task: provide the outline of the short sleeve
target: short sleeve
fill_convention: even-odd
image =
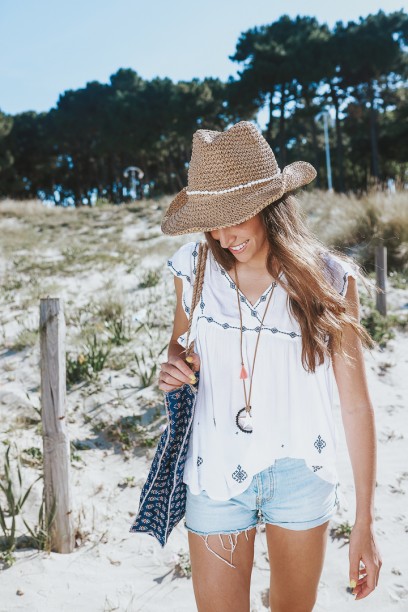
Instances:
[[[189,316],[194,282],[196,273],[196,269],[198,254],[198,249],[199,243],[195,242],[190,242],[181,246],[167,261],[167,266],[174,276],[181,277],[183,284],[183,307],[188,317]]]
[[[183,285],[182,296],[182,305],[188,319],[189,318],[193,292],[194,283],[197,270],[199,242],[190,242],[181,246],[167,261],[167,266],[174,276],[180,277]],[[196,336],[197,318],[197,309],[193,316],[190,333],[189,343],[194,340]],[[187,333],[181,335],[178,339],[179,344],[186,348]]]
[[[348,281],[349,275],[356,279],[358,276],[358,270],[356,265],[345,261],[332,253],[326,253],[324,257],[325,265],[326,263],[325,272],[329,281],[342,297],[347,293]]]

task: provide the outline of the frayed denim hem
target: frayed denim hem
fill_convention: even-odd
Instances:
[[[237,545],[237,541],[239,533],[245,533],[246,538],[248,542],[248,530],[258,527],[259,523],[255,523],[255,524],[241,530],[235,530],[224,532],[201,533],[189,528],[186,524],[185,526],[187,530],[200,536],[203,540],[208,550],[212,553],[219,559],[224,562],[232,568],[236,569],[236,566],[232,564],[233,554]],[[225,559],[216,552],[210,548],[208,543],[208,539],[210,535],[218,535],[219,540],[223,549],[224,550],[229,552],[231,556],[230,562]],[[230,545],[230,548],[226,548],[222,539],[222,535],[226,535],[228,537],[228,541]]]

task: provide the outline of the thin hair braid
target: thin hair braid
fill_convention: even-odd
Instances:
[[[192,300],[189,316],[186,345],[187,347],[186,352],[186,356],[190,355],[193,349],[193,342],[189,346],[189,340],[194,310],[198,302],[202,289],[204,277],[207,256],[208,248],[209,248],[207,242],[200,242],[199,247],[197,266],[196,277],[194,282]]]

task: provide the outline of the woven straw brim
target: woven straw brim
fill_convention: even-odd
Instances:
[[[298,161],[286,166],[280,175],[269,182],[218,195],[187,195],[188,188],[183,188],[172,201],[163,218],[161,225],[162,233],[169,235],[177,235],[198,232],[205,232],[235,225],[251,218],[260,212],[263,208],[279,199],[286,193],[297,189],[311,182],[316,176],[316,171],[312,165],[307,162]]]

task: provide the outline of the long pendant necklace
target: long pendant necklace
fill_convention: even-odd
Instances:
[[[252,433],[253,429],[252,418],[252,409],[250,402],[254,369],[260,335],[267,310],[269,306],[274,289],[277,283],[274,281],[272,284],[272,288],[262,319],[256,343],[251,373],[249,396],[247,397],[245,379],[247,379],[248,375],[244,365],[243,354],[243,332],[241,303],[239,293],[238,276],[236,266],[234,263],[234,267],[236,282],[236,288],[239,312],[240,314],[240,338],[241,360],[241,368],[240,377],[243,381],[245,402],[245,407],[239,410],[235,419],[237,427],[245,433]]]

